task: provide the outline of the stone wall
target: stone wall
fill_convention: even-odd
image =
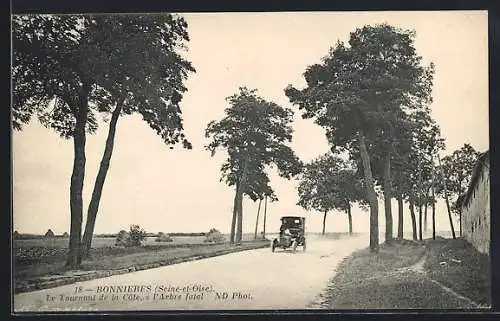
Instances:
[[[464,238],[472,244],[479,252],[489,254],[490,252],[490,188],[489,162],[489,158],[485,158],[485,163],[482,167],[471,196],[467,203],[462,206],[462,218],[463,222],[462,227],[462,231]]]

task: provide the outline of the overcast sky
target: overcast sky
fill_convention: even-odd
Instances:
[[[193,150],[169,149],[138,116],[130,116],[119,119],[114,151],[104,189],[95,229],[95,233],[113,233],[137,223],[149,232],[205,232],[213,227],[228,233],[231,220],[234,189],[220,182],[220,166],[227,156],[219,152],[213,159],[203,147],[207,142],[204,131],[209,121],[222,118],[226,107],[225,97],[232,95],[241,86],[256,88],[261,96],[296,111],[292,146],[302,160],[308,161],[329,150],[323,130],[309,120],[302,120],[299,111],[288,102],[283,90],[289,84],[300,87],[304,85],[302,74],[307,66],[319,62],[337,40],[347,41],[350,32],[366,24],[386,23],[416,31],[416,48],[426,64],[434,61],[436,68],[432,114],[440,126],[449,153],[468,142],[480,152],[488,149],[488,84],[487,15],[485,11],[423,12],[235,13],[206,14],[182,14],[187,21],[190,38],[186,55],[198,71],[186,83],[188,91],[181,104],[186,134],[193,144]],[[44,128],[35,120],[22,131],[13,133],[14,203],[14,229],[22,233],[44,233],[50,228],[57,234],[69,231],[69,188],[73,156],[72,141],[60,139],[58,135]],[[271,171],[271,183],[280,201],[268,204],[267,231],[277,231],[280,215],[302,215],[307,217],[307,230],[321,231],[322,214],[314,212],[309,213],[297,206],[297,181],[285,181]],[[87,208],[107,134],[107,124],[103,124],[97,133],[87,138],[87,162],[84,193],[84,208]],[[243,206],[244,232],[253,232],[258,205],[246,198]],[[332,212],[327,220],[327,231],[347,231],[346,214]],[[353,212],[354,231],[368,231],[368,213],[355,208]],[[438,203],[437,230],[450,229],[445,206]],[[405,206],[405,230],[411,231],[409,213]],[[381,202],[380,213],[381,234],[384,230],[383,206]],[[394,214],[398,204],[393,202]]]

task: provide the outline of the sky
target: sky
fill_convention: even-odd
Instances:
[[[225,98],[237,92],[239,86],[257,88],[259,96],[295,111],[292,148],[305,163],[328,151],[324,130],[309,120],[302,120],[300,111],[289,103],[283,89],[289,84],[302,88],[305,84],[302,74],[308,66],[318,62],[338,40],[347,41],[350,32],[367,24],[388,23],[394,26],[416,31],[415,47],[427,66],[432,61],[436,66],[433,94],[432,115],[439,125],[449,153],[466,143],[483,152],[489,147],[488,117],[488,43],[486,11],[468,11],[392,12],[239,13],[198,13],[180,14],[187,20],[190,39],[187,52],[183,53],[193,64],[197,71],[185,83],[188,90],[181,104],[186,135],[193,144],[193,150],[169,149],[138,116],[124,116],[118,122],[114,151],[104,188],[94,233],[115,233],[136,223],[149,232],[205,232],[213,228],[228,233],[231,221],[234,189],[220,182],[220,168],[227,155],[220,151],[213,157],[203,148],[208,142],[204,135],[208,121],[221,119],[227,106]],[[13,133],[13,228],[21,233],[44,234],[50,227],[57,235],[69,231],[70,222],[69,201],[69,188],[73,156],[72,141],[63,139],[34,120],[23,131]],[[322,226],[322,213],[308,212],[297,206],[297,180],[286,181],[270,170],[271,184],[279,198],[278,202],[268,204],[266,231],[275,232],[279,227],[279,218],[287,214],[307,217],[306,231],[319,232]],[[98,132],[87,137],[87,162],[84,187],[84,209],[87,209],[107,135],[108,125],[102,122]],[[245,197],[243,208],[243,232],[254,232],[258,204]],[[330,212],[325,229],[329,232],[346,232],[348,227],[347,217],[344,213]],[[353,227],[355,232],[367,232],[369,228],[369,213],[353,207]],[[437,230],[450,230],[444,202],[438,202],[436,222]],[[405,205],[405,231],[411,231],[411,223],[407,205]],[[384,232],[383,202],[379,207],[380,234]],[[393,213],[397,214],[397,202],[393,200]],[[394,214],[394,231],[397,227],[397,218]],[[263,228],[261,215],[259,231]]]

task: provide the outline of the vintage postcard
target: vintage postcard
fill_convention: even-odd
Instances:
[[[490,197],[488,99],[488,15],[486,11],[381,11],[377,12],[349,12],[17,14],[11,16],[12,50],[13,216],[12,237],[13,313],[115,311],[439,309],[486,309],[490,307]]]

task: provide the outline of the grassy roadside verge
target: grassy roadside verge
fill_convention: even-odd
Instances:
[[[227,243],[210,245],[197,245],[172,248],[153,247],[148,250],[141,249],[136,252],[111,255],[104,253],[94,253],[91,258],[83,261],[80,270],[68,270],[64,265],[64,260],[50,260],[31,265],[19,266],[14,266],[15,280],[14,289],[15,293],[19,293],[54,287],[82,281],[158,267],[237,252],[265,247],[269,247],[269,242],[265,240],[243,242],[240,246],[231,246]]]
[[[482,254],[475,250],[471,244],[462,239],[452,240],[439,238],[435,240],[428,240],[426,245],[428,249],[429,254],[424,266],[426,272],[429,277],[452,289],[459,294],[471,299],[481,306],[489,306],[491,303],[490,292],[491,294],[491,268],[489,256]]]
[[[398,241],[392,246],[382,245],[378,254],[370,253],[368,249],[361,250],[348,257],[338,266],[336,276],[330,281],[325,292],[322,296],[321,307],[329,309],[453,309],[476,308],[490,305],[490,297],[489,284],[490,278],[488,257],[479,253],[465,241],[440,238],[434,241],[427,240],[423,242]]]

